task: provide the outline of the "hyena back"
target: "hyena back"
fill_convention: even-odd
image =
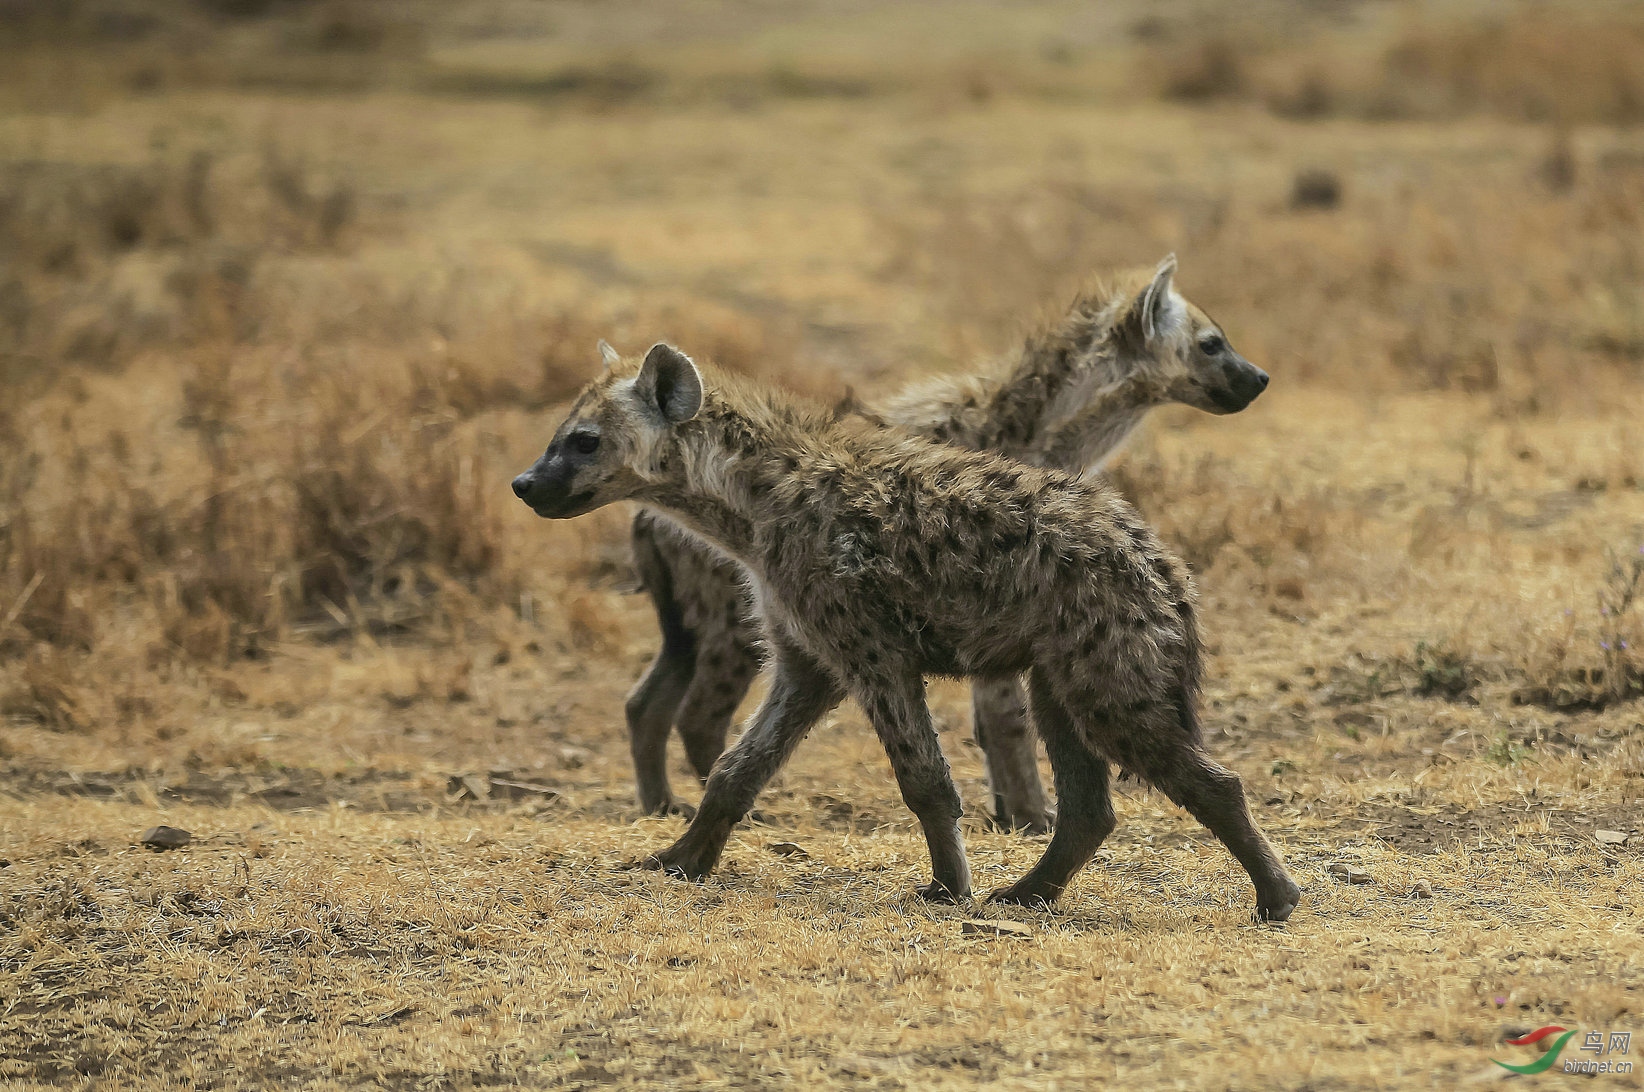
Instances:
[[[995,450],[1032,464],[1080,472],[1100,464],[1112,455],[1153,407],[1183,403],[1217,414],[1238,413],[1266,388],[1267,375],[1231,350],[1219,328],[1175,291],[1173,255],[1145,276],[1136,274],[1082,291],[1061,318],[1028,336],[1012,368],[917,381],[862,415],[897,428],[973,451]],[[640,804],[648,814],[687,809],[675,802],[666,774],[666,749],[670,728],[677,725],[689,762],[703,780],[723,750],[731,720],[760,668],[761,650],[742,571],[734,562],[650,510],[640,509],[632,523],[635,568],[656,609],[664,640],[651,665],[628,698],[626,712]],[[973,682],[973,731],[985,758],[998,823],[1037,834],[1050,828],[1053,815],[1040,781],[1021,680],[1010,675]],[[1155,310],[1170,321],[1151,325],[1147,316]]]
[[[1205,824],[1246,868],[1257,890],[1257,917],[1284,921],[1299,900],[1299,890],[1251,819],[1238,778],[1204,751],[1197,719],[1200,650],[1190,576],[1124,501],[1103,484],[834,417],[807,404],[698,367],[680,351],[659,343],[640,363],[620,360],[584,390],[541,459],[514,481],[515,492],[542,517],[569,518],[629,498],[651,506],[738,560],[753,583],[774,665],[771,689],[735,746],[712,769],[701,804],[686,833],[651,864],[696,879],[714,867],[733,828],[810,728],[847,694],[862,707],[886,748],[903,796],[924,829],[935,877],[920,893],[935,900],[969,897],[970,876],[958,824],[962,807],[924,701],[925,674],[986,678],[1028,672],[1031,707],[1054,768],[1060,813],[1050,845],[1034,869],[993,897],[1029,905],[1054,900],[1114,827],[1109,768],[1115,764],[1155,786]]]

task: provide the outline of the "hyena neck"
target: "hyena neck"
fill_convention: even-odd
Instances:
[[[1040,434],[1032,451],[1019,457],[1038,465],[1061,468],[1079,473],[1100,468],[1115,455],[1153,407],[1163,401],[1149,383],[1133,378],[1111,383],[1095,394],[1080,412],[1052,424]]]
[[[1059,323],[1026,339],[1016,367],[1001,377],[989,400],[978,447],[991,448],[1031,463],[1079,469],[1098,461],[1131,432],[1155,397],[1141,378],[1146,366],[1123,351],[1112,334],[1113,320],[1106,300],[1087,295]],[[1089,445],[1107,441],[1108,447],[1093,451]],[[1071,440],[1075,432],[1082,438],[1077,444]]]
[[[909,386],[887,400],[882,409],[883,421],[941,442],[973,450],[994,450],[1024,461],[1079,471],[1109,455],[1141,419],[1149,405],[1171,400],[1153,379],[1152,359],[1138,353],[1117,333],[1128,295],[1100,286],[1084,293],[1060,319],[1026,337],[1013,365],[977,374],[934,377]]]
[[[792,419],[771,421],[771,414],[751,413],[711,395],[699,416],[674,430],[673,449],[663,463],[662,474],[634,498],[660,511],[678,524],[745,563],[754,561],[758,525],[787,519],[783,498],[793,502],[792,471],[812,448]]]

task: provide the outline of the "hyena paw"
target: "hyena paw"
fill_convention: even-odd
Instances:
[[[915,888],[915,892],[923,901],[940,904],[956,904],[969,897],[969,892],[956,893],[939,881],[934,880],[929,883]]]
[[[995,794],[993,815],[989,818],[992,829],[1006,833],[1017,833],[1031,836],[1047,834],[1052,831],[1056,819],[1055,810],[1048,808],[1030,808],[1012,809],[1002,795]]]
[[[688,819],[694,818],[696,810],[692,805],[670,798],[650,803],[641,802],[641,810],[646,817],[682,816]]]
[[[1259,899],[1253,917],[1256,922],[1282,923],[1288,919],[1298,904],[1301,892],[1299,886],[1287,877],[1277,893]]]
[[[990,894],[987,901],[1001,904],[1022,906],[1034,909],[1047,909],[1059,893],[1047,893],[1035,887],[1026,885],[1020,881],[1018,883],[997,889]]]
[[[711,862],[704,862],[697,855],[671,847],[668,849],[644,859],[639,865],[645,869],[661,871],[673,877],[693,881],[700,881],[706,878],[712,867]]]

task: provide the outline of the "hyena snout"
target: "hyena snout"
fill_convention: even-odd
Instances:
[[[1222,383],[1210,392],[1212,399],[1220,410],[1227,413],[1235,413],[1244,409],[1266,389],[1270,380],[1266,372],[1242,358],[1222,362]]]
[[[545,518],[566,518],[580,514],[587,509],[594,496],[593,491],[578,491],[573,488],[575,470],[566,459],[556,457],[550,452],[537,461],[531,468],[512,480],[512,491],[538,515]]]

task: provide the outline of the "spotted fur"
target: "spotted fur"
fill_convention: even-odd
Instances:
[[[966,449],[1000,451],[1025,462],[1082,472],[1109,459],[1153,407],[1178,402],[1216,413],[1238,412],[1266,387],[1267,375],[1231,350],[1215,323],[1173,289],[1174,257],[1147,274],[1135,273],[1083,290],[1063,316],[1028,335],[1016,359],[979,374],[944,375],[915,382],[873,408],[848,403],[836,408]],[[649,813],[690,810],[674,799],[665,768],[669,729],[677,725],[691,766],[704,780],[724,747],[731,720],[759,670],[761,651],[743,575],[735,563],[648,509],[639,510],[632,525],[633,556],[641,582],[655,605],[664,640],[652,664],[628,698],[626,710],[640,804]],[[1049,830],[1053,814],[1041,784],[1021,679],[1010,675],[973,684],[973,729],[986,760],[996,819],[1002,826],[1038,833]],[[1211,337],[1221,341],[1219,352],[1202,351]]]
[[[925,675],[993,678],[1027,672],[1033,714],[1054,769],[1060,813],[1050,844],[1037,866],[994,898],[1029,905],[1054,901],[1111,830],[1110,766],[1131,772],[1189,810],[1232,850],[1256,885],[1258,918],[1285,920],[1300,892],[1250,817],[1238,777],[1213,761],[1203,749],[1197,711],[1201,653],[1191,577],[1128,504],[1103,483],[874,426],[696,364],[676,349],[659,343],[640,361],[619,361],[584,390],[542,457],[513,483],[516,494],[544,518],[569,518],[624,499],[642,502],[732,557],[750,576],[774,664],[770,691],[738,741],[712,768],[700,808],[683,836],[649,863],[685,877],[700,878],[713,869],[734,827],[811,727],[847,694],[861,706],[884,744],[905,800],[924,830],[935,878],[921,893],[932,900],[968,898],[971,879],[958,824],[962,808],[924,702]]]

